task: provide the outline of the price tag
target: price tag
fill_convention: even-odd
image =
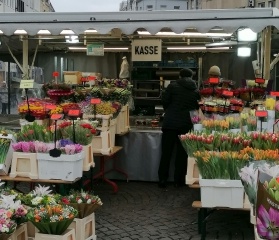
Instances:
[[[91,81],[96,80],[96,76],[88,76],[88,81]]]
[[[222,95],[228,97],[232,97],[233,96],[233,92],[232,91],[228,91],[226,90],[222,92]]]
[[[219,82],[219,78],[209,78],[209,80],[208,80],[210,84],[218,84]]]
[[[79,109],[70,109],[68,112],[68,116],[75,117],[79,117],[81,112]]]
[[[81,77],[81,81],[83,82],[87,82],[89,80],[85,77]]]
[[[24,89],[29,88],[33,88],[34,86],[34,79],[29,79],[31,80],[21,80],[20,83],[20,88]]]
[[[255,83],[262,84],[266,83],[265,82],[265,79],[261,78],[256,78],[255,81]]]
[[[62,114],[52,114],[51,117],[52,120],[59,120],[63,118],[65,116]]]
[[[52,75],[54,77],[58,77],[59,76],[59,72],[53,72]]]
[[[49,104],[44,107],[48,110],[52,110],[56,108],[56,105],[50,104]]]
[[[259,112],[259,110],[255,112],[255,116],[258,117],[267,117],[268,116],[268,112],[266,111],[260,110]]]
[[[279,92],[271,91],[270,94],[272,96],[274,96],[279,97]]]
[[[97,98],[92,98],[91,100],[91,104],[100,104],[101,103],[101,99]]]

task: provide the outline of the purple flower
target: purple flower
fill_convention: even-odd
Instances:
[[[22,152],[30,152],[30,146],[29,142],[22,142],[21,148],[22,146]]]
[[[61,147],[65,147],[67,145],[73,144],[73,142],[71,140],[67,139],[61,139],[60,141],[60,145]]]
[[[271,207],[270,206],[268,213],[262,204],[259,208],[258,212],[257,221],[257,229],[258,233],[260,236],[270,240],[274,240],[279,239],[279,228],[278,230],[279,224],[279,212],[273,208]]]
[[[22,150],[22,147],[21,146],[22,142],[17,142],[19,143],[12,143],[12,147],[14,151],[19,152],[23,151]]]
[[[67,155],[71,155],[75,154],[75,145],[66,145],[65,148],[65,152]]]

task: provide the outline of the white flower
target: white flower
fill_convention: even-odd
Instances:
[[[82,203],[82,199],[79,199],[77,202],[78,204]]]
[[[32,205],[36,205],[40,204],[43,199],[42,197],[35,197],[35,198],[31,200]]]
[[[39,186],[36,186],[32,193],[36,196],[44,196],[49,194],[53,191],[48,189],[51,187],[47,186],[49,187],[41,186],[39,183]]]
[[[91,203],[91,199],[88,199],[87,202],[87,204],[90,204]]]

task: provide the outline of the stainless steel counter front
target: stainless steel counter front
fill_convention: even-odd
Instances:
[[[116,136],[116,145],[124,147],[118,154],[119,161],[117,161],[117,166],[127,172],[130,180],[158,182],[158,170],[161,154],[161,139],[162,133],[160,129],[161,128],[151,129],[144,127],[142,128],[132,128],[130,132],[125,135],[121,136]],[[123,179],[122,175],[115,173],[111,173],[107,176],[112,179]],[[173,166],[170,169],[170,176],[169,180],[173,181]]]

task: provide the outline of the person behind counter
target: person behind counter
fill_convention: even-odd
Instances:
[[[205,86],[209,85],[209,78],[219,78],[219,80],[221,76],[221,72],[219,67],[215,65],[213,66],[211,66],[208,72],[208,79],[203,82],[203,86]]]
[[[166,188],[169,175],[169,170],[172,154],[176,146],[174,178],[175,186],[181,186],[185,185],[185,177],[187,169],[187,160],[188,156],[181,143],[178,135],[184,134],[190,131],[193,126],[190,116],[190,110],[199,109],[198,101],[200,100],[200,96],[196,84],[192,78],[193,72],[189,69],[180,69],[179,79],[169,84],[162,96],[162,101],[165,112],[162,127],[162,132],[161,157],[158,172],[159,178],[159,182],[158,186],[161,188]]]

